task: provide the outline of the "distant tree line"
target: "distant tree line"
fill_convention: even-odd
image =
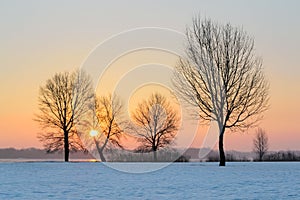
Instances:
[[[276,152],[271,152],[264,156],[263,161],[300,161],[300,153],[299,153],[292,151],[280,151]]]
[[[251,161],[251,158],[248,157],[243,155],[238,155],[233,153],[227,152],[226,155],[226,161],[229,162],[244,162]],[[210,162],[219,162],[219,153],[216,151],[211,151],[203,161]]]
[[[122,150],[112,149],[107,149],[106,151],[106,155],[109,161],[112,162],[189,162],[189,156],[183,155],[182,155],[175,149],[170,148],[166,148],[156,152],[156,157],[153,156],[153,152],[152,151],[146,152],[142,152],[130,151],[126,151],[125,154]]]
[[[241,162],[258,161],[262,161],[266,162],[271,161],[269,162],[275,161],[273,162],[282,161],[300,161],[300,152],[298,151],[276,151],[274,152],[269,152],[265,154],[263,158],[260,159],[256,154],[253,154],[249,156],[236,153],[227,152],[226,157],[226,161],[231,162]],[[211,151],[203,161],[210,162],[219,162],[219,156],[217,151]]]

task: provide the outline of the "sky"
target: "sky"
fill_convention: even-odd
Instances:
[[[14,147],[19,148],[36,147],[41,148],[42,144],[36,139],[37,133],[41,131],[34,119],[34,114],[38,112],[37,107],[38,89],[49,78],[57,72],[68,71],[81,67],[84,62],[98,45],[114,35],[122,32],[141,27],[159,27],[184,33],[186,26],[191,24],[193,16],[198,15],[210,18],[220,23],[230,23],[236,26],[242,26],[255,40],[257,54],[262,57],[266,75],[270,83],[270,107],[260,125],[269,134],[270,150],[300,150],[300,78],[300,70],[298,61],[300,50],[300,15],[299,11],[300,2],[296,0],[282,1],[276,0],[232,1],[178,1],[91,1],[22,1],[9,0],[0,2],[0,89],[1,93],[0,104],[0,148]],[[253,138],[255,130],[250,130],[246,133],[225,133],[225,148],[243,151],[251,151]],[[204,129],[200,129],[193,143],[193,147],[199,147],[206,132]],[[128,61],[129,57],[123,59],[124,65],[129,65],[135,61]],[[172,64],[174,60],[163,61],[167,56],[159,59],[164,63]],[[113,64],[122,61],[123,58],[116,60]],[[117,50],[107,48],[107,52]],[[118,46],[129,45],[125,43]],[[155,58],[155,53],[151,54]]]

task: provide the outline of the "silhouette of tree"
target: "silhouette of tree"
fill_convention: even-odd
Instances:
[[[108,147],[108,145],[112,145],[114,147],[118,147],[123,148],[120,142],[120,138],[122,137],[124,132],[121,127],[125,126],[126,122],[122,120],[123,112],[123,105],[119,98],[115,96],[110,95],[108,96],[102,96],[96,99],[95,104],[95,114],[96,120],[94,125],[94,129],[99,131],[99,134],[93,136],[93,141],[96,145],[96,147],[101,159],[105,163],[106,159],[104,155],[104,149]]]
[[[172,142],[175,136],[179,123],[179,119],[176,111],[172,108],[170,104],[165,97],[157,93],[151,95],[149,99],[144,101],[137,106],[136,110],[132,114],[132,118],[134,123],[134,127],[135,133],[138,138],[138,140],[142,144],[136,149],[139,151],[148,152],[152,151],[154,161],[157,161],[157,149],[164,147]]]
[[[64,150],[65,161],[69,162],[69,152],[83,149],[83,147],[75,129],[75,124],[79,122],[80,118],[84,116],[88,110],[88,106],[94,95],[92,87],[92,83],[90,77],[85,73],[79,70],[72,73],[67,72],[55,74],[52,78],[47,80],[45,85],[40,87],[38,103],[39,110],[39,114],[37,114],[35,119],[45,131],[45,132],[38,134],[38,138],[44,145],[47,152],[53,152],[61,150]]]
[[[268,141],[268,137],[266,133],[263,129],[259,128],[258,128],[256,132],[256,135],[253,141],[254,147],[254,152],[258,155],[259,161],[262,161],[265,154],[267,153],[269,145]]]
[[[192,27],[187,29],[186,36],[187,40],[186,53],[186,58],[181,58],[175,70],[174,78],[173,82],[179,95],[189,104],[196,108],[196,114],[203,122],[216,121],[219,129],[219,146],[220,166],[225,166],[225,156],[223,144],[224,133],[226,129],[238,129],[243,130],[248,128],[253,125],[262,118],[261,113],[267,109],[268,101],[268,84],[262,71],[262,61],[254,53],[254,39],[248,36],[242,29],[234,27],[230,24],[222,25],[214,22],[209,19],[201,19],[197,16],[193,21]]]

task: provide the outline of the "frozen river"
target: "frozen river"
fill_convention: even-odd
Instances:
[[[0,162],[0,199],[93,199],[300,199],[300,163],[255,163],[251,162],[247,163],[227,163],[227,167],[218,167],[218,163],[174,163],[156,171],[145,173],[136,174],[121,172],[111,168],[101,163],[85,163],[75,162],[71,163],[55,162]],[[127,164],[117,163],[115,165],[123,166],[125,168],[133,168],[138,165],[134,163]],[[153,164],[145,163],[139,168],[148,168]]]

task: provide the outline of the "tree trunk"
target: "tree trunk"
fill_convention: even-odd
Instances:
[[[104,156],[103,151],[107,143],[108,139],[106,141],[102,147],[100,147],[98,142],[95,137],[93,138],[96,145],[97,150],[99,154],[101,161],[102,162],[106,162],[106,160]]]
[[[223,144],[224,131],[222,131],[219,136],[219,151],[220,161],[219,166],[225,166],[225,154]]]
[[[101,161],[102,162],[106,162],[106,160],[104,156],[103,152],[107,144],[109,138],[107,137],[105,141],[105,142],[102,147],[99,146],[99,142],[97,141],[95,137],[94,136],[94,141],[96,145],[96,147],[98,151]]]
[[[69,162],[69,142],[68,138],[69,140],[68,136],[68,132],[66,131],[64,131],[64,156],[65,162]]]
[[[259,154],[259,160],[261,163],[263,156],[262,152],[261,151]]]
[[[106,162],[106,160],[103,153],[103,150],[99,150],[101,151],[98,151],[100,156],[101,162]]]
[[[152,146],[153,156],[154,163],[155,162],[157,162],[157,147],[156,146]]]
[[[157,162],[157,151],[155,149],[153,152],[153,156],[154,162]]]

